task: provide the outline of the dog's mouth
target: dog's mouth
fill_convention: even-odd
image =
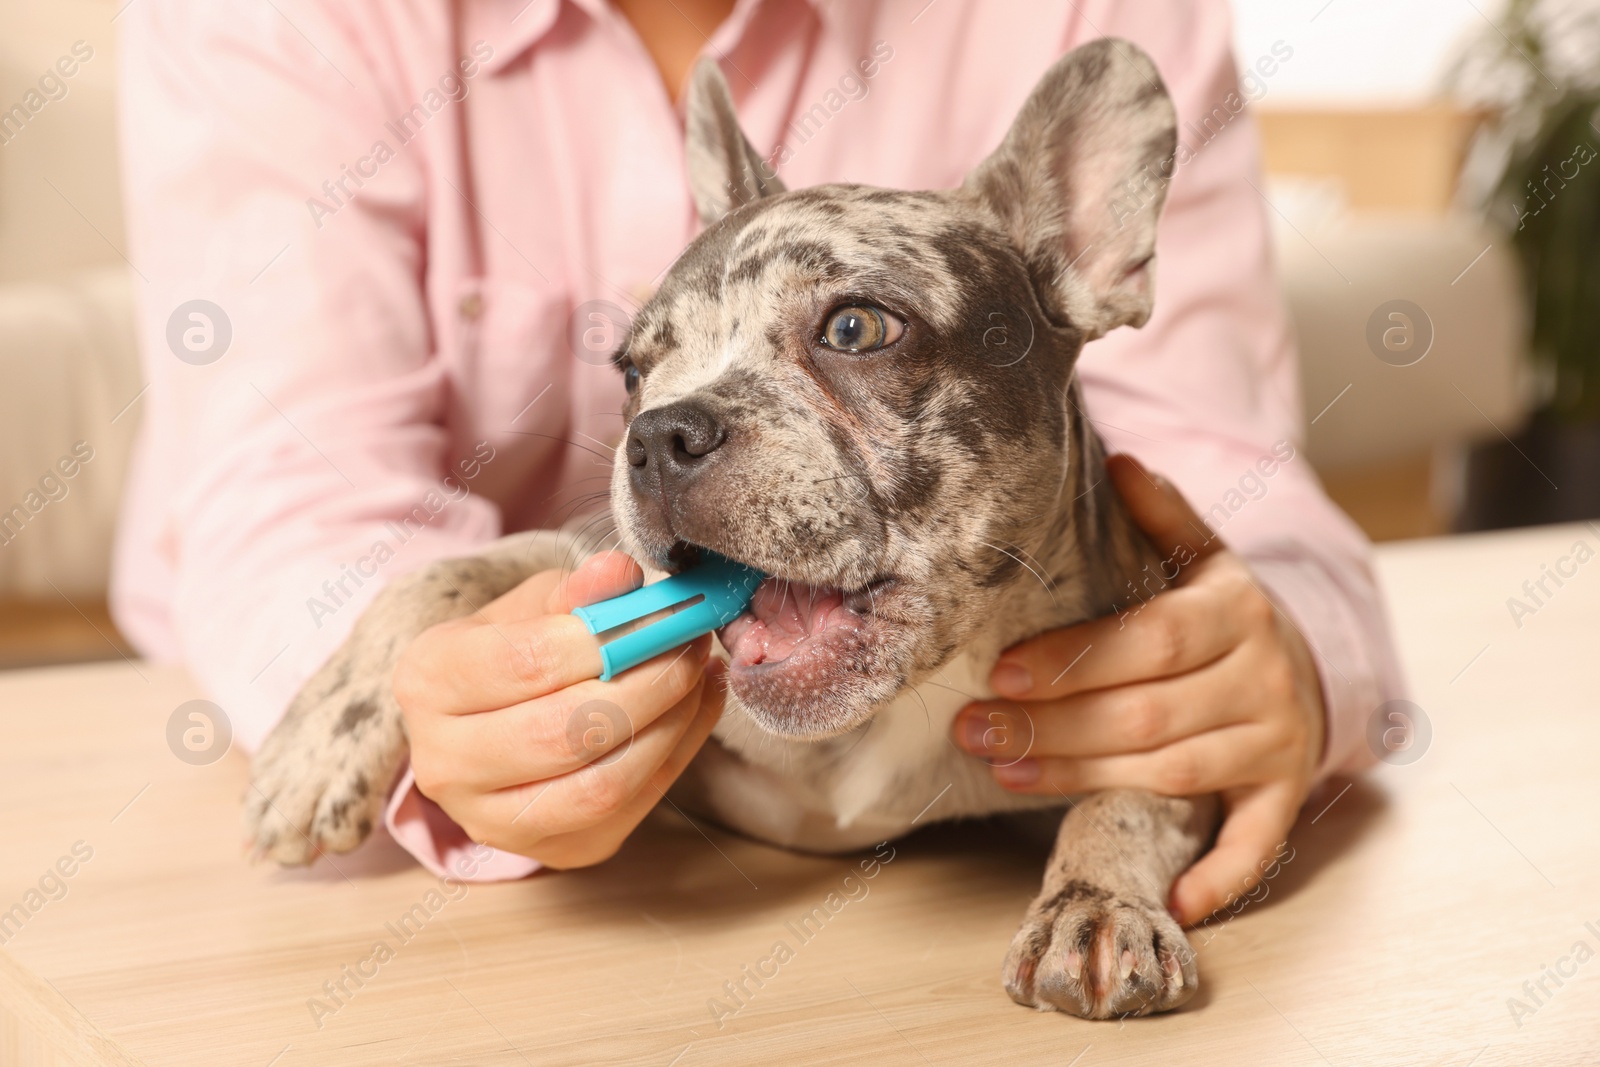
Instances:
[[[891,588],[894,579],[885,577],[853,590],[805,584],[771,576],[760,584],[748,609],[717,632],[735,668],[791,669],[808,673],[831,665],[841,657],[858,654],[862,650],[877,597]]]
[[[879,609],[892,602],[901,583],[896,577],[885,575],[854,587],[814,584],[778,575],[763,579],[747,609],[716,632],[728,654],[730,686],[769,729],[783,734],[817,736],[833,730],[821,727],[824,719],[837,721],[835,704],[857,704],[863,687],[877,692],[889,680],[878,677],[887,666],[884,643],[898,628]],[[699,553],[693,546],[679,544],[668,555],[674,569],[693,564]]]

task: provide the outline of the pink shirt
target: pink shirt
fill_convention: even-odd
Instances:
[[[610,344],[588,301],[634,309],[698,227],[684,174],[682,121],[631,26],[601,0],[279,0],[275,4],[142,0],[121,15],[126,195],[149,391],[116,554],[113,603],[119,625],[147,656],[184,661],[230,716],[241,745],[254,748],[384,581],[439,557],[466,554],[505,532],[561,524],[594,501],[621,431],[622,380],[600,357]],[[1238,111],[1230,19],[1223,1],[742,0],[704,48],[722,59],[747,135],[792,189],[831,180],[910,188],[950,187],[995,146],[1040,74],[1062,52],[1101,33],[1133,38],[1153,56],[1177,103],[1184,147],[1160,228],[1156,312],[1144,330],[1119,330],[1086,348],[1080,366],[1089,411],[1109,445],[1168,475],[1254,569],[1318,654],[1330,721],[1324,772],[1367,765],[1366,718],[1402,687],[1362,535],[1324,496],[1298,446],[1301,412],[1292,336],[1273,271],[1253,123]],[[435,872],[465,855],[469,842],[406,778],[395,788],[389,830]],[[496,852],[469,875],[508,878],[536,869],[534,861]],[[220,324],[188,317],[193,299],[220,306],[232,333],[224,351]]]

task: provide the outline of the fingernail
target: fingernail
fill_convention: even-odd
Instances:
[[[988,752],[986,740],[988,728],[984,720],[975,716],[965,719],[961,727],[960,738],[963,747],[972,753],[981,754]]]
[[[991,685],[1001,695],[1017,698],[1024,697],[1032,691],[1033,683],[1031,671],[1017,663],[1001,663],[994,670],[991,677]]]
[[[1025,758],[1014,763],[994,766],[993,771],[1000,784],[1006,787],[1030,786],[1040,778],[1040,769],[1037,760],[1030,758]]]

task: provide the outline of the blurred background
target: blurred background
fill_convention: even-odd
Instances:
[[[1278,259],[1299,340],[1310,458],[1333,496],[1376,541],[1600,517],[1600,4],[1600,0],[1236,0],[1237,50],[1245,92],[1264,134],[1267,180],[1261,190],[1276,229]],[[125,258],[115,137],[115,18],[127,0],[0,0],[0,668],[116,657],[127,651],[105,609],[111,538],[142,395],[129,298],[135,270]]]

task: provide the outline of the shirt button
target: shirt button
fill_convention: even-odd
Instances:
[[[473,321],[480,317],[483,310],[483,300],[480,294],[472,293],[463,297],[458,306],[459,315],[465,320]]]

